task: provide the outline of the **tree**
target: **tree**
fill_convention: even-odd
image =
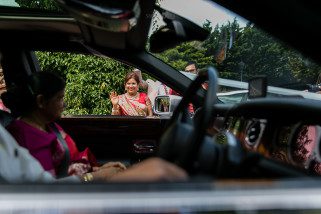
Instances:
[[[205,67],[211,63],[212,57],[210,56],[206,56],[206,51],[201,45],[201,43],[197,42],[186,42],[176,47],[166,51],[160,54],[158,54],[158,57],[173,67],[178,70],[184,70],[186,65],[189,61],[193,61],[197,63],[199,68],[201,68]]]
[[[28,8],[32,8],[46,10],[57,11],[61,11],[60,7],[54,2],[56,1],[50,0],[15,0],[16,3],[19,4],[20,7]]]
[[[211,34],[207,40],[203,44],[203,45],[207,51],[207,56],[214,55],[212,64],[214,64],[220,72],[221,77],[245,81],[257,75],[267,75],[269,85],[288,87],[298,87],[297,82],[309,82],[317,77],[320,72],[320,67],[306,59],[286,45],[275,39],[251,24],[248,24],[245,28],[240,28],[236,20],[231,23],[226,24],[228,25],[217,26],[213,29],[207,21],[204,26],[212,30]],[[217,54],[222,50],[224,50],[224,59],[219,62],[215,60]]]

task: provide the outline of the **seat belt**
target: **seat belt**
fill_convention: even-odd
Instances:
[[[68,176],[68,171],[70,159],[70,155],[68,146],[66,142],[62,136],[60,131],[58,130],[57,126],[53,123],[48,126],[54,131],[54,132],[57,138],[61,144],[62,144],[65,151],[65,154],[61,164],[60,165],[57,172],[57,177],[59,178]]]

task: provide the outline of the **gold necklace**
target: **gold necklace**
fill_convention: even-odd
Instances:
[[[139,93],[137,91],[136,95],[132,96],[127,93],[124,95],[129,99],[133,99],[131,100],[136,99],[137,99]]]

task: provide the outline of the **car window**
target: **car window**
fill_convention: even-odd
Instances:
[[[205,69],[209,66],[213,66],[218,70],[220,79],[219,83],[221,87],[219,93],[223,93],[235,91],[236,94],[241,90],[248,90],[248,83],[250,79],[259,76],[264,76],[267,78],[268,90],[268,95],[295,96],[299,96],[308,99],[312,99],[321,100],[321,67],[309,59],[303,56],[287,45],[274,38],[258,27],[253,23],[223,8],[217,4],[209,1],[174,1],[165,0],[159,2],[160,7],[179,15],[195,23],[203,28],[207,29],[210,33],[209,37],[203,42],[196,41],[186,42],[175,47],[159,53],[151,53],[165,62],[170,65],[178,71],[194,71],[187,67],[190,63],[194,63],[198,70]],[[166,25],[160,12],[155,12],[150,32],[152,35]],[[226,97],[236,96],[237,95],[227,94],[220,100],[224,101]],[[246,99],[235,99],[235,103],[248,100]],[[194,8],[198,8],[202,13],[195,12]],[[182,9],[181,4],[188,5]],[[226,90],[226,86],[231,87],[229,91]]]
[[[62,115],[110,115],[112,110],[112,105],[109,96],[111,92],[115,92],[119,95],[125,93],[124,82],[125,75],[134,69],[133,67],[124,64],[110,58],[104,58],[96,56],[61,52],[45,52],[37,51],[36,53],[40,66],[41,70],[46,71],[55,72],[65,79],[66,83],[65,101],[66,107]],[[153,78],[142,72],[142,80],[153,79]],[[141,88],[138,91],[146,93],[147,89]]]
[[[224,92],[218,93],[218,99],[224,103],[229,104],[233,104],[238,103],[247,98],[247,91],[245,90],[234,90],[236,91]]]

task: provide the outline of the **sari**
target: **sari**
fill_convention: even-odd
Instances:
[[[56,178],[59,174],[59,170],[64,162],[64,158],[66,158],[65,153],[69,152],[69,166],[67,166],[67,170],[66,174],[71,175],[81,175],[91,171],[93,166],[97,166],[97,162],[94,156],[87,147],[83,152],[79,152],[77,146],[73,140],[58,124],[54,123],[56,127],[65,141],[68,147],[68,151],[64,148],[63,144],[58,139],[53,129],[48,126],[48,132],[46,132],[34,127],[23,121],[19,120],[16,120],[6,127],[7,129],[17,141],[19,145],[27,149],[32,156],[39,161],[43,168],[50,173]]]
[[[138,96],[135,98],[128,98],[125,94],[119,95],[119,103],[118,103],[120,107],[120,115],[137,116],[147,116],[148,114],[148,110],[147,106],[152,104],[146,93],[138,93]]]

